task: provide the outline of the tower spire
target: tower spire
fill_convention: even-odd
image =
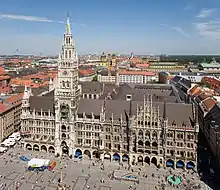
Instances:
[[[66,34],[71,34],[70,20],[69,15],[68,13],[67,15],[66,28]]]

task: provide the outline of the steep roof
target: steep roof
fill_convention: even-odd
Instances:
[[[180,126],[184,123],[188,125],[191,125],[190,118],[192,118],[192,108],[191,104],[187,104],[173,103],[170,102],[166,103],[166,113],[168,120],[169,124],[172,124],[174,120],[176,124]],[[113,118],[117,120],[118,119],[122,116],[122,120],[126,120],[124,111],[129,112],[130,102],[125,100],[106,100],[105,103],[105,114],[106,118],[110,119],[113,115]],[[104,104],[104,100],[94,100],[88,99],[86,100],[80,100],[79,108],[77,112],[79,114],[80,114],[84,113],[89,114],[93,113],[94,115],[98,114],[98,116],[101,112],[102,106]],[[132,111],[132,115],[136,117],[136,111],[137,107],[142,106],[143,106],[143,101],[132,101]],[[163,116],[164,108],[164,102],[153,102],[153,107],[158,108],[159,106],[159,113],[161,117]]]
[[[30,99],[30,109],[33,110],[35,109],[37,111],[46,111],[50,110],[52,112],[56,111],[54,109],[54,99],[53,97],[43,96],[31,96]]]

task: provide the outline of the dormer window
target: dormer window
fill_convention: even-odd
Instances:
[[[132,99],[132,95],[126,95],[126,101],[131,101]]]

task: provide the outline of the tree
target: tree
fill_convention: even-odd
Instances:
[[[97,76],[98,75],[94,76],[92,80],[93,82],[97,82],[98,80]]]

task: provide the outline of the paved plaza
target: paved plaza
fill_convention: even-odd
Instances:
[[[177,189],[168,185],[165,179],[170,173],[170,169],[157,169],[154,165],[142,167],[136,166],[128,170],[128,166],[125,164],[122,165],[116,162],[111,162],[106,159],[103,163],[92,161],[85,157],[82,161],[73,159],[63,158],[62,165],[63,166],[62,175],[63,180],[71,190],[84,190],[88,189],[99,190],[126,190],[131,189],[141,190],[162,189],[162,184],[166,184],[165,190]],[[5,190],[15,190],[17,185],[19,190],[56,190],[61,175],[60,170],[60,158],[55,158],[53,154],[42,152],[25,151],[20,148],[16,147],[11,149],[0,157],[0,184],[6,184]],[[48,159],[57,161],[57,165],[55,168],[54,172],[47,170],[40,172],[27,171],[27,164],[18,158],[22,155],[31,158],[35,157]],[[192,172],[185,172],[179,168],[171,172],[179,175],[185,173],[187,181],[189,181],[191,185],[200,183],[202,189],[206,189],[203,184],[199,180],[197,174]],[[140,183],[135,182],[112,179],[111,176],[115,172],[136,176]],[[180,187],[178,189],[188,189],[185,187]]]

